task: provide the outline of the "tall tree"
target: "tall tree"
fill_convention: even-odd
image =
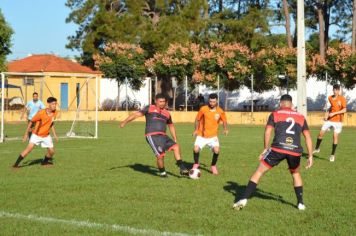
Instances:
[[[290,18],[289,5],[287,0],[282,0],[283,4],[283,10],[285,18],[285,24],[286,32],[287,44],[289,48],[292,48],[293,46],[291,31],[290,24]]]
[[[11,43],[11,39],[13,32],[12,28],[9,25],[6,21],[0,9],[0,71],[6,71],[6,56],[10,54],[11,52],[10,47],[11,49],[12,44]]]
[[[354,0],[353,3],[353,8],[352,25],[352,51],[355,55],[356,51],[356,0]]]

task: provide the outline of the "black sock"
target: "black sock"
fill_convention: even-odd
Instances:
[[[43,160],[43,163],[48,163],[52,158],[45,156]]]
[[[185,167],[182,160],[177,160],[176,162],[177,166],[181,167],[179,168],[181,169],[185,169]]]
[[[297,199],[299,205],[299,203],[303,204],[303,186],[297,186],[299,187],[294,187],[295,192]]]
[[[28,139],[30,139],[32,134],[32,132],[28,132]]]
[[[197,153],[193,151],[194,161],[195,164],[199,164],[199,157],[200,153],[198,151]]]
[[[254,182],[250,180],[245,190],[245,192],[242,198],[243,199],[248,199],[255,190],[257,186],[258,185]]]
[[[21,155],[20,154],[14,165],[14,167],[19,167],[17,166],[21,163],[20,162],[25,158]]]
[[[322,139],[317,138],[316,146],[315,149],[319,149],[320,145],[322,141]]]
[[[217,153],[213,153],[212,162],[211,161],[211,166],[215,166],[217,162],[219,154]]]
[[[159,168],[159,172],[161,173],[165,172],[165,168],[163,167],[164,168]]]
[[[337,144],[333,144],[332,147],[332,151],[331,155],[335,155],[336,147],[337,149]]]

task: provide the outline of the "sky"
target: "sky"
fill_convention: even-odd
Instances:
[[[80,54],[78,51],[74,51],[64,48],[68,41],[67,36],[74,35],[78,25],[65,23],[65,19],[70,14],[70,9],[65,6],[66,0],[0,0],[0,8],[7,21],[14,31],[12,43],[12,54],[7,57],[8,60],[20,59],[29,55],[30,54],[44,54],[49,53],[58,55],[64,57],[68,56],[73,57]]]

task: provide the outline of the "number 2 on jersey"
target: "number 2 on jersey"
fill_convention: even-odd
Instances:
[[[291,123],[289,127],[286,129],[286,133],[289,134],[295,134],[295,131],[292,131],[292,127],[293,128],[295,124],[295,120],[291,117],[288,117],[286,120],[286,122]]]

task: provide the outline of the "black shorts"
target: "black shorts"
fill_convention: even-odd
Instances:
[[[300,166],[300,162],[301,156],[293,156],[289,154],[280,153],[272,150],[270,148],[261,158],[261,162],[266,166],[269,168],[276,166],[285,159],[287,160],[288,165],[289,169],[292,173],[296,171],[299,167]]]
[[[170,150],[176,145],[177,145],[171,138],[165,135],[148,135],[147,137],[146,135],[146,140],[152,149],[156,157],[159,158],[164,157],[165,153],[165,152]]]

